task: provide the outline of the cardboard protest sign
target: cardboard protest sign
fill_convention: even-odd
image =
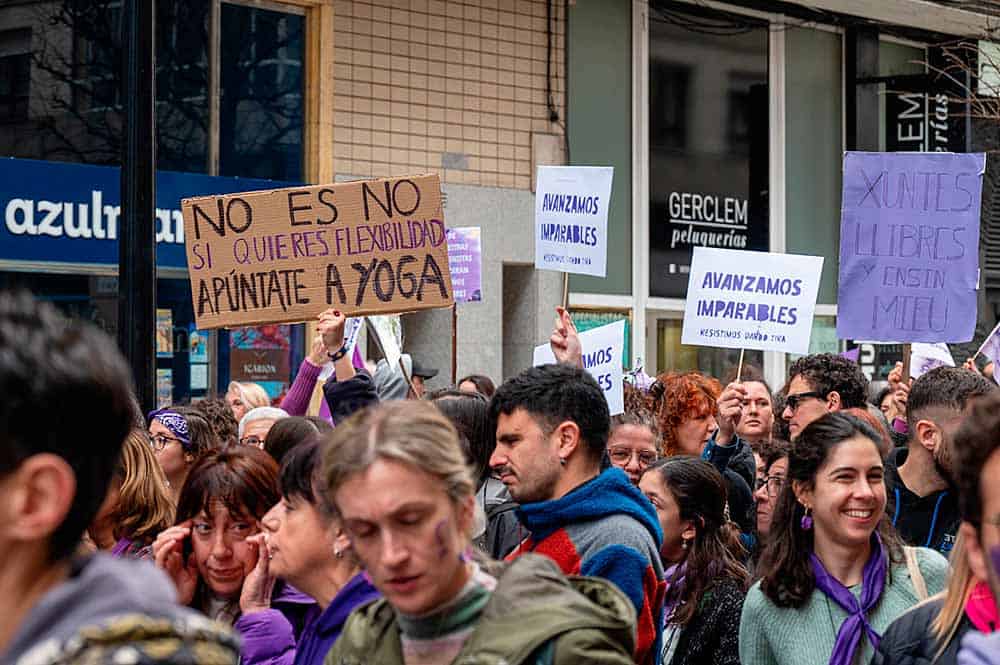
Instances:
[[[624,413],[623,381],[624,373],[621,361],[623,352],[625,332],[625,321],[621,320],[610,324],[579,333],[583,356],[584,367],[595,379],[603,391],[609,406],[611,416]],[[534,348],[533,362],[535,366],[557,362],[548,343]]]
[[[439,181],[436,174],[183,199],[182,204],[187,254],[195,316],[199,329],[309,320],[331,306],[351,315],[404,312],[452,305],[453,299]]]
[[[450,271],[454,290],[454,298],[457,303],[482,302],[481,263],[481,227],[461,227],[459,228],[448,228],[447,233]]]
[[[539,166],[537,174],[535,217],[535,268],[605,277],[607,257],[607,221],[614,167],[550,166]]]
[[[781,351],[800,354],[808,353],[812,324],[823,261],[822,257],[696,247],[693,252],[682,333],[682,344],[721,347]]]
[[[972,339],[976,321],[977,303],[980,200],[985,161],[984,154],[920,153],[878,153],[846,152],[844,159],[837,331],[840,338],[903,342],[964,342]]]

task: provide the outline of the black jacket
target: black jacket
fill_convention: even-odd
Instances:
[[[350,379],[339,382],[332,378],[323,385],[323,390],[334,424],[340,423],[354,413],[367,407],[377,405],[379,400],[372,377],[366,370],[357,370],[355,376]]]
[[[934,549],[947,558],[953,547],[961,520],[957,491],[951,488],[920,497],[910,491],[899,476],[898,467],[904,464],[909,451],[906,447],[892,450],[886,461],[885,468],[885,483],[887,495],[886,513],[904,542],[909,545]]]
[[[678,644],[669,665],[739,665],[738,638],[741,612],[746,592],[737,581],[726,579],[710,586],[703,595],[697,612],[678,637]]]
[[[935,659],[941,645],[931,632],[931,624],[941,609],[943,598],[937,598],[907,612],[893,622],[885,632],[878,648],[872,658],[870,665],[955,665],[962,637],[974,628],[967,616],[963,613],[960,624],[954,637],[947,645],[939,658]]]

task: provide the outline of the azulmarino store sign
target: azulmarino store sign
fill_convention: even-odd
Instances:
[[[80,264],[117,265],[119,260],[120,168],[7,158],[0,160],[0,210],[3,216],[0,225],[0,260],[19,262],[56,262]],[[237,178],[159,171],[156,180],[156,234],[158,267],[186,269],[183,221],[180,208],[181,198],[267,189],[289,185],[268,180]]]

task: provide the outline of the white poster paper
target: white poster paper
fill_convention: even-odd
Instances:
[[[916,379],[939,366],[955,367],[955,362],[947,343],[922,343],[916,342],[911,344],[911,353],[910,372],[911,378]]]
[[[621,320],[610,324],[579,333],[583,356],[584,367],[597,381],[604,393],[612,416],[624,413],[623,385],[624,373],[621,360],[623,356],[625,321]],[[533,362],[535,366],[557,362],[548,343],[547,343],[534,348]]]
[[[605,277],[607,257],[607,221],[613,177],[613,167],[558,166],[538,166],[537,178],[535,214],[535,268]]]
[[[808,354],[814,313],[823,262],[823,257],[695,247],[693,253],[682,334],[682,343],[690,345],[780,351],[799,354]]]
[[[395,368],[399,367],[399,360],[402,354],[402,328],[399,315],[374,315],[366,318],[377,336],[386,360],[390,367]]]

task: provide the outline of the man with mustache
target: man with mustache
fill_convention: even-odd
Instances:
[[[947,556],[953,546],[960,522],[959,499],[954,487],[954,436],[963,420],[963,412],[970,399],[992,393],[998,386],[976,373],[963,368],[939,367],[921,376],[910,387],[906,416],[910,436],[906,447],[894,450],[886,461],[885,478],[888,501],[886,511],[903,540],[908,544],[933,548]]]

